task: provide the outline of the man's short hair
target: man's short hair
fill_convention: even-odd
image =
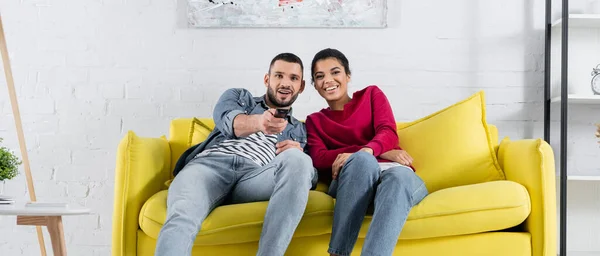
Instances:
[[[299,64],[301,68],[302,74],[303,76],[303,64],[300,58],[296,55],[292,53],[280,53],[272,59],[272,60],[269,67],[269,75],[272,67],[277,60],[282,60],[291,63],[295,63]]]

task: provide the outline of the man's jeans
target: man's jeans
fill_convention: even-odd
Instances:
[[[423,181],[410,168],[402,166],[390,168],[382,172],[375,157],[367,152],[358,151],[348,158],[337,179],[332,182],[328,193],[336,199],[332,234],[328,252],[339,255],[350,255],[358,237],[358,234],[368,208],[374,199],[374,213],[366,236],[361,255],[366,256],[376,255],[387,256],[392,255],[402,228],[412,207],[420,202],[428,193]]]
[[[261,201],[269,201],[264,221],[257,255],[275,256],[284,254],[295,230],[304,212],[307,203],[309,191],[316,180],[316,176],[310,157],[298,149],[288,149],[274,158],[272,162],[262,167],[243,157],[219,153],[210,153],[192,160],[184,168],[176,177],[169,188],[167,202],[167,219],[159,234],[155,254],[160,256],[187,255],[191,254],[192,247],[202,223],[212,210],[223,203],[226,197],[230,196],[232,203],[239,203]]]

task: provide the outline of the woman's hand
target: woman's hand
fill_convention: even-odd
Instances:
[[[332,176],[333,180],[336,180],[339,173],[346,161],[352,154],[350,153],[341,153],[343,154],[338,154],[338,155],[334,162],[332,166]]]
[[[381,158],[395,162],[405,165],[411,165],[413,161],[413,159],[406,151],[402,150],[390,150],[380,155]]]

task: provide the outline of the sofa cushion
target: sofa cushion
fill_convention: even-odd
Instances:
[[[193,117],[191,122],[190,127],[188,138],[188,143],[189,147],[193,146],[205,140],[215,127],[214,119],[210,118],[204,118],[200,119]]]
[[[530,211],[530,204],[528,192],[522,185],[511,181],[496,181],[445,189],[430,194],[419,204],[412,209],[399,239],[417,239],[479,233],[500,230],[516,226],[526,219]],[[242,204],[219,206],[205,220],[195,242],[196,245],[212,245],[238,243],[258,241],[264,216],[267,206],[267,202],[255,202]],[[334,200],[324,193],[317,191],[310,191],[308,205],[303,218],[293,237],[313,236],[331,233],[333,217]],[[139,222],[141,229],[149,236],[156,239],[166,218],[166,205],[167,191],[163,190],[151,197],[145,204],[140,213]],[[372,217],[368,216],[364,220],[359,237],[364,238]]]
[[[461,235],[501,230],[517,226],[527,219],[531,211],[531,204],[528,190],[522,185],[512,181],[493,181],[444,189],[431,193],[419,204],[412,208],[402,233],[399,239],[417,239]],[[360,232],[363,237],[366,233],[364,227]]]
[[[484,93],[481,91],[468,98],[451,106],[425,117],[398,127],[398,134],[400,146],[410,154],[414,160],[413,164],[418,174],[424,181],[430,193],[445,188],[505,179],[504,174],[499,166],[494,149],[496,143],[492,142],[492,137],[486,121]]]
[[[204,221],[194,245],[213,245],[239,243],[258,241],[260,234],[268,202],[254,202],[249,203],[230,205],[225,205],[215,208]],[[308,204],[301,222],[298,227],[294,237],[314,236],[330,233],[332,224],[333,199],[326,194],[318,191],[310,191]],[[167,190],[163,190],[151,197],[145,204],[140,213],[139,220],[139,224],[142,230],[149,236],[156,239],[166,219],[166,206]]]

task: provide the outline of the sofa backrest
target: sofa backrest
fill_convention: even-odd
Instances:
[[[169,142],[171,149],[171,170],[173,170],[177,161],[184,151],[198,142],[202,141],[215,126],[214,120],[211,118],[178,118],[171,121],[170,127]],[[498,131],[496,126],[488,124],[492,136],[492,140],[494,148],[497,154],[498,146]],[[403,123],[398,122],[399,126]]]

